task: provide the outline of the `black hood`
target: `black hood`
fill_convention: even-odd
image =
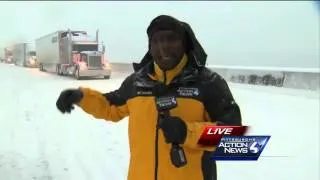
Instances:
[[[207,55],[206,53],[197,39],[190,25],[185,22],[179,21],[185,30],[186,34],[187,51],[186,54],[188,55],[188,59],[191,60],[192,66],[197,67],[195,68],[200,68],[204,67],[206,63]],[[149,52],[147,52],[139,63],[133,63],[133,67],[135,72],[139,70],[147,64],[153,61],[152,57]]]

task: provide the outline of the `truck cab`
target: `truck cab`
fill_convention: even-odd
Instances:
[[[27,54],[27,59],[26,66],[31,67],[37,67],[38,65],[37,59],[36,56],[36,51],[29,51]]]
[[[4,49],[5,53],[5,60],[4,58],[5,63],[11,64],[15,63],[13,61],[12,49],[8,48],[6,48]]]
[[[83,31],[73,31],[69,30],[61,33],[59,43],[60,41],[60,58],[62,63],[58,69],[62,72],[59,74],[66,74],[73,75],[76,79],[80,79],[81,77],[85,77],[102,76],[107,79],[110,78],[111,69],[109,64],[104,57],[105,55],[105,46],[99,43],[98,36],[98,31],[96,34],[96,38],[91,38],[93,37],[88,36],[87,32]]]

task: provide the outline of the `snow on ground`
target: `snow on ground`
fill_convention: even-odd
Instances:
[[[60,91],[66,88],[82,86],[90,87],[105,92],[113,90],[119,86],[123,79],[122,75],[116,72],[110,80],[89,80],[77,81],[68,77],[61,77],[51,74],[40,72],[36,69],[28,69],[0,63],[0,76],[1,82],[0,101],[0,180],[103,180],[108,179],[125,180],[127,174],[129,155],[127,131],[127,118],[117,123],[113,123],[101,120],[97,120],[83,112],[78,108],[70,115],[63,115],[55,108],[55,103]],[[245,85],[230,83],[230,87],[241,108],[244,124],[251,126],[250,135],[272,135],[270,140],[258,161],[248,162],[239,161],[235,162],[218,162],[219,180],[281,180],[285,179],[296,180],[319,180],[319,122],[320,118],[319,109],[319,92],[270,87]]]

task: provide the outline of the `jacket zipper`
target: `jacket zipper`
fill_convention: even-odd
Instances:
[[[159,129],[159,115],[158,116],[156,126],[155,144],[155,170],[154,179],[157,180],[158,180],[158,158],[159,160],[158,155],[158,145]],[[166,85],[167,78],[166,75],[166,71],[164,71],[164,85]],[[157,113],[159,114],[159,112]]]
[[[159,131],[159,127],[158,122],[159,124],[159,117],[157,120],[156,130],[155,143],[155,170],[154,179],[157,180],[158,178],[158,139]]]

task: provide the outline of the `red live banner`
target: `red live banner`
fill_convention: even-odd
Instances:
[[[198,142],[199,145],[206,146],[216,146],[224,135],[241,136],[245,134],[247,132],[248,126],[206,126]]]

